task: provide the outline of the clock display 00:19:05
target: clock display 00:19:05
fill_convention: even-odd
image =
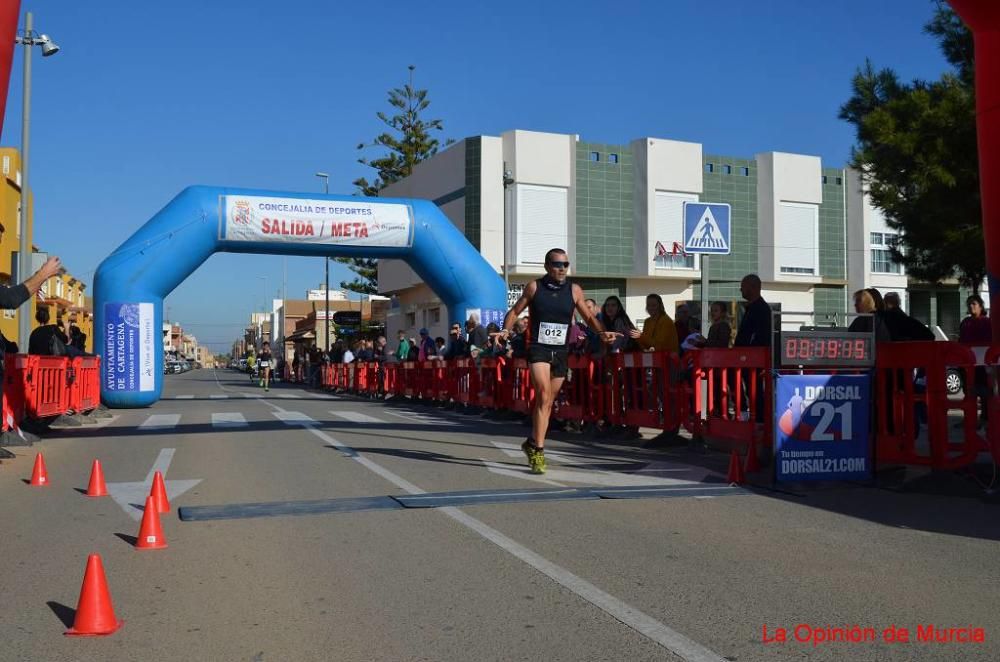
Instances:
[[[783,358],[784,363],[825,361],[840,362],[867,362],[871,360],[871,338],[819,337],[787,336],[782,338]]]

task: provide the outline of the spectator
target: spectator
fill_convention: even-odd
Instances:
[[[600,319],[606,330],[620,334],[608,348],[609,353],[617,353],[630,350],[634,344],[631,340],[630,332],[636,329],[617,296],[612,295],[607,298],[601,310]]]
[[[875,306],[875,311],[880,314],[885,312],[886,307],[882,296],[878,289],[874,288],[866,288],[866,290],[872,298]]]
[[[437,352],[435,343],[434,342],[429,335],[429,331],[425,328],[421,328],[419,332],[420,340],[419,340],[417,361],[425,361],[435,356]]]
[[[409,351],[407,361],[417,361],[419,356],[419,345],[416,338],[410,336],[409,341]]]
[[[857,317],[853,320],[848,330],[852,332],[867,333],[871,334],[874,328],[875,342],[886,342],[892,340],[891,335],[881,313],[877,311],[876,301],[868,288],[854,292],[854,306],[857,313],[866,315]]]
[[[87,335],[83,333],[81,329],[71,320],[70,331],[69,335],[70,339],[70,343],[69,344],[77,349],[81,352],[86,352],[86,343]]]
[[[884,318],[892,341],[934,341],[934,336],[927,326],[910,316],[901,309],[901,300],[899,294],[895,292],[889,292],[884,296],[885,312]]]
[[[345,345],[344,349],[342,354],[340,363],[347,364],[352,363],[355,359],[355,355],[350,345]]]
[[[728,348],[730,344],[732,331],[726,315],[726,308],[724,304],[720,302],[713,302],[710,307],[711,319],[712,323],[709,330],[709,334],[704,346],[715,348]]]
[[[440,354],[444,351],[446,344],[445,338],[441,337],[435,337],[436,351],[436,356],[440,357]]]
[[[374,344],[373,351],[373,357],[376,362],[384,362],[386,359],[387,339],[383,336],[379,335]]]
[[[398,333],[398,343],[395,355],[398,361],[405,361],[409,360],[410,348],[410,343],[406,336],[405,330],[400,330]]]
[[[762,284],[760,278],[755,274],[748,274],[742,279],[740,287],[742,296],[747,302],[746,309],[734,342],[735,347],[765,347],[773,349],[771,308],[761,295]],[[755,411],[755,421],[763,424],[765,403],[764,396],[764,376],[762,371],[757,377],[756,386],[757,397],[754,403],[749,402],[750,383],[748,375],[743,374],[740,378],[743,383],[743,405]],[[729,386],[736,386],[735,382]]]
[[[374,361],[375,354],[374,353],[374,343],[370,340],[363,340],[359,342],[359,350],[356,354],[356,360],[360,362],[369,362]]]
[[[521,317],[515,321],[512,334],[508,341],[508,356],[511,358],[527,358],[527,330],[529,326],[526,318]]]
[[[65,332],[62,324],[50,324],[50,309],[46,306],[39,306],[36,311],[35,318],[39,325],[29,336],[28,354],[56,356],[64,356],[69,355],[69,338]],[[77,353],[73,355],[80,354],[79,350],[71,348]]]
[[[675,317],[676,336],[680,342],[687,338],[692,332],[692,328],[690,320],[690,307],[686,304],[682,304],[676,308]]]
[[[470,346],[474,346],[481,349],[486,347],[488,340],[488,332],[479,322],[479,317],[472,313],[466,323],[467,338]]]
[[[649,294],[646,298],[646,311],[649,316],[643,323],[643,329],[641,333],[634,328],[629,331],[629,337],[636,341],[639,347],[645,351],[666,351],[675,353],[679,351],[677,331],[678,327],[666,312],[662,299],[659,294]]]
[[[992,341],[992,332],[991,323],[985,309],[983,299],[976,293],[967,298],[966,304],[969,315],[960,323],[959,336],[959,342],[971,345],[990,345]],[[988,409],[989,385],[985,366],[980,366],[975,367],[975,382],[974,386],[976,395],[981,401],[981,416],[979,420],[979,425],[984,426],[988,420]]]
[[[700,333],[701,321],[696,318],[690,318],[689,323],[689,330],[691,331],[687,337],[682,340],[680,347],[680,351],[682,354],[690,350],[703,348],[707,342],[705,337]]]
[[[740,287],[742,296],[747,302],[745,312],[735,339],[734,346],[739,347],[772,347],[772,323],[771,308],[761,295],[762,284],[760,278],[755,274],[749,274],[742,279]]]
[[[469,355],[468,347],[461,333],[461,326],[457,321],[451,325],[449,336],[449,341],[446,347],[443,357],[449,360],[459,358],[463,358]]]

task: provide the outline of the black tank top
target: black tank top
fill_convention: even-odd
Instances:
[[[574,303],[572,285],[568,279],[560,284],[546,276],[536,281],[537,289],[529,305],[529,311],[532,343],[538,345],[555,349],[562,349],[566,347],[569,337],[569,327],[573,320]]]

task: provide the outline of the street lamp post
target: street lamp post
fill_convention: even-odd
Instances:
[[[505,287],[505,296],[509,298],[510,287],[509,278],[508,233],[509,229],[508,224],[508,206],[507,201],[508,193],[508,189],[515,181],[513,177],[512,172],[509,168],[507,162],[503,162],[503,169],[503,222],[503,267]]]
[[[329,354],[330,346],[330,329],[329,290],[329,256],[324,256],[325,280],[325,315],[324,319],[325,331],[325,351]],[[324,180],[324,194],[329,195],[329,174],[322,172],[318,172],[314,175]]]
[[[24,45],[23,72],[22,119],[20,228],[18,267],[18,280],[23,283],[31,274],[31,243],[28,236],[29,176],[30,101],[31,89],[31,48],[36,45],[41,46],[43,57],[48,57],[59,51],[59,47],[46,35],[33,32],[33,18],[31,12],[26,12],[24,34],[16,37],[16,43]],[[31,299],[21,306],[18,319],[19,341],[23,347],[27,347],[27,340],[31,330],[30,311]]]

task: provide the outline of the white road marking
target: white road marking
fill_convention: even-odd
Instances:
[[[146,497],[150,492],[155,472],[160,471],[164,476],[164,482],[168,497],[172,501],[201,482],[201,479],[176,480],[166,480],[166,475],[175,452],[174,448],[165,448],[160,451],[144,481],[140,482],[107,482],[109,496],[131,517],[138,522],[141,518],[143,505]]]
[[[301,395],[297,394],[289,393],[283,393],[279,394],[276,394],[276,397],[287,399],[301,399]]]
[[[436,417],[424,414],[408,413],[403,413],[395,411],[387,411],[391,415],[396,416],[415,423],[425,425],[436,425],[456,427],[461,424],[454,420]]]
[[[163,448],[160,452],[146,477],[146,482],[152,483],[155,472],[159,471],[165,478],[176,449],[171,448]]]
[[[454,507],[445,507],[438,510],[475,532],[616,619],[677,655],[687,662],[724,662],[724,658],[698,643],[558,565],[527,548],[475,518]],[[367,458],[318,429],[307,424],[304,428],[324,441],[329,445],[339,449],[356,461],[394,485],[413,495],[427,494],[424,490]]]
[[[280,411],[272,412],[275,417],[288,424],[302,424],[315,423],[316,421],[310,417],[300,412],[282,410],[278,410]]]
[[[194,395],[189,394],[185,394],[183,395],[178,395],[173,398],[179,400],[194,399]]]
[[[548,560],[473,517],[454,507],[446,507],[438,510],[472,530],[616,619],[677,655],[687,662],[724,662],[725,658],[621,600]],[[426,494],[426,491],[381,466],[310,424],[302,427],[337,449],[389,482],[411,494]],[[275,404],[264,401],[280,413],[285,411]]]
[[[389,425],[386,421],[358,412],[330,410],[330,413],[339,418],[356,423],[371,423]]]
[[[210,394],[210,399],[228,399],[230,395],[224,394],[212,394],[211,396]]]
[[[212,413],[212,423],[213,427],[220,428],[247,427],[248,423],[242,413],[234,412],[232,413]]]
[[[155,414],[149,416],[138,428],[142,430],[163,429],[169,429],[177,426],[181,418],[181,414]]]
[[[688,480],[638,475],[606,471],[588,470],[575,470],[553,469],[549,468],[545,474],[546,480],[562,484],[569,482],[595,486],[613,487],[687,485],[695,484],[695,481]],[[538,482],[538,476],[529,472],[526,463],[523,469],[516,469],[509,465],[482,460],[483,464],[492,473]],[[550,453],[546,452],[546,458]]]

